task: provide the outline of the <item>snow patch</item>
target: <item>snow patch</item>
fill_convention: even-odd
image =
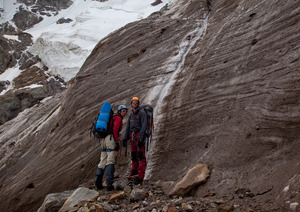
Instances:
[[[283,192],[287,192],[289,190],[289,186],[286,186],[283,190]]]
[[[21,4],[16,2],[16,0],[1,0],[2,5],[0,5],[0,9],[1,7],[4,11],[0,18],[0,24],[4,23],[11,20],[15,14],[15,13],[19,11],[18,7],[23,4]]]
[[[31,84],[33,85],[23,87],[22,89],[27,89],[27,88],[31,89],[41,87],[43,87],[43,85],[39,84]]]
[[[202,34],[206,31],[208,17],[206,17],[206,18],[203,22],[197,23],[200,25],[195,30],[187,34],[183,39],[179,46],[179,50],[178,54],[171,59],[166,66],[167,66],[167,70],[172,73],[170,76],[160,94],[158,103],[163,102],[163,99],[170,94],[172,88],[176,81],[176,79],[178,75],[182,70],[182,66],[184,65],[186,56],[190,51],[191,49],[200,38]],[[160,105],[159,110],[155,110],[156,114],[162,112],[160,111],[163,105]],[[187,39],[189,37],[193,38],[191,40]]]
[[[4,95],[5,93],[13,88],[13,83],[12,83],[14,79],[20,75],[21,71],[17,66],[16,66],[12,68],[8,68],[5,72],[0,75],[0,81],[9,81],[10,83],[7,88],[7,89],[2,91],[0,94],[0,95]]]
[[[17,40],[15,41],[21,42],[18,37],[19,36],[9,35],[3,35],[6,39],[13,40]]]
[[[296,211],[297,208],[299,204],[298,202],[293,202],[295,203],[290,203],[290,208],[292,211]]]

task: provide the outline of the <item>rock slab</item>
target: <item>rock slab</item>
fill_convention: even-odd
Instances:
[[[74,191],[73,190],[71,191],[65,191],[61,193],[56,193],[48,194],[45,199],[43,203],[40,208],[39,208],[37,212],[55,211],[58,211],[63,205],[66,200],[71,196]]]
[[[81,201],[87,200],[90,199],[97,198],[99,194],[97,191],[88,189],[89,188],[77,188],[73,193],[65,202],[60,210],[67,210],[69,208],[73,207]]]
[[[176,184],[174,188],[169,194],[169,196],[178,195],[184,195],[191,191],[193,188],[203,183],[205,183],[210,174],[210,170],[208,169],[207,165],[203,164],[197,164],[187,172],[183,179]]]

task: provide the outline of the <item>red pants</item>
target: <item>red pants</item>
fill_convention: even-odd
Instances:
[[[133,139],[131,134],[131,154],[132,166],[130,174],[132,175],[136,175],[139,177],[137,178],[143,179],[145,175],[145,170],[147,165],[146,161],[145,152],[145,143],[143,146],[139,147],[138,144],[139,133],[136,133]]]

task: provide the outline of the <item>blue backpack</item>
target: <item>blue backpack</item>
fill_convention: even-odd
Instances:
[[[95,137],[101,139],[99,138],[104,138],[109,134],[111,133],[110,127],[110,123],[113,116],[113,112],[111,106],[111,104],[107,102],[104,102],[102,105],[100,112],[97,117],[93,121],[90,133],[90,137],[92,133],[94,136]]]

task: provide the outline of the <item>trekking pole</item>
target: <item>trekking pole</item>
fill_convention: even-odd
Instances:
[[[146,140],[146,150],[148,153],[149,141],[149,136]]]
[[[116,159],[115,163],[117,166],[118,160],[118,151],[116,151]]]
[[[119,144],[120,148],[119,152],[120,158],[121,156],[122,148],[121,141],[120,139]]]
[[[127,157],[127,146],[128,144],[126,139],[125,153],[125,157]]]

